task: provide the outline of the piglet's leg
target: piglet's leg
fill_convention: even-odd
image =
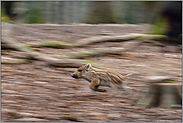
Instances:
[[[93,79],[93,83],[92,81],[89,86],[90,88],[91,89],[95,91],[104,92],[107,90],[97,88],[99,87],[99,83],[100,83],[99,79],[95,79],[94,81]]]

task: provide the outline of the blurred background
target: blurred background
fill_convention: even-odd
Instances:
[[[173,1],[148,1],[136,2],[110,1],[106,2],[98,1],[74,1],[76,2],[68,1],[61,1],[51,2],[47,1],[41,2],[34,2],[36,1],[27,2],[21,1],[23,2],[1,2],[1,20],[4,21],[8,20],[6,17],[7,14],[11,18],[15,17],[17,13],[22,14],[26,14],[22,18],[21,23],[50,23],[55,24],[78,23],[87,23],[91,24],[108,23],[129,24],[133,24],[146,23],[156,25],[156,26],[151,33],[156,34],[166,34],[172,38],[180,38],[180,34],[182,34],[182,1],[171,2]],[[180,44],[180,39],[179,42]]]
[[[74,1],[76,2],[68,1],[63,1],[51,2],[47,1],[43,2],[34,2],[36,1],[29,2],[25,2],[21,1],[23,2],[8,2],[9,6],[8,5],[5,7],[10,7],[10,4],[12,4],[12,11],[16,12],[21,10],[28,9],[29,12],[25,15],[23,23],[55,23],[59,24],[70,23],[128,23],[132,24],[143,23],[150,23],[157,19],[163,12],[167,6],[169,2],[164,1],[158,2],[150,2],[152,1],[146,2],[147,1],[140,2],[136,2],[110,1],[106,2],[94,1]],[[1,12],[2,16],[4,16],[5,10],[3,6]],[[2,6],[7,3],[6,2],[2,2]]]
[[[1,1],[1,80],[1,121],[6,122],[66,122],[70,121],[89,122],[157,122],[165,121],[170,122],[182,122],[182,37],[182,1],[177,2],[171,1],[146,1],[138,2],[110,1],[106,2],[98,1],[46,1],[42,2],[32,1]],[[114,70],[124,75],[132,73],[126,80],[133,93],[132,98],[123,92],[118,95],[113,89],[106,87],[100,87],[107,89],[106,93],[95,92],[89,88],[89,83],[85,80],[72,78],[71,76],[83,63],[90,63],[95,66],[110,70]],[[136,105],[143,95],[147,95],[145,99],[147,99],[146,105],[142,99],[142,105]],[[152,80],[156,80],[155,84],[151,87]],[[136,37],[131,33],[139,33]],[[161,35],[159,40],[155,34]],[[152,108],[147,107],[151,104]],[[171,78],[169,81],[165,78]]]

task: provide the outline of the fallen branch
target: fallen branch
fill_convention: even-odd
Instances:
[[[141,34],[132,33],[130,34],[124,35],[108,36],[99,36],[87,38],[77,40],[75,43],[76,45],[81,46],[93,44],[104,42],[120,42],[125,41],[132,40],[140,38],[154,39],[155,38],[164,38],[167,36],[161,35],[157,35]]]
[[[47,47],[50,48],[56,48],[63,49],[67,48],[80,47],[78,46],[77,45],[73,43],[69,43],[57,41],[50,41],[48,42],[41,42],[31,43],[33,42],[26,44],[29,46],[35,48]]]
[[[41,115],[37,114],[29,113],[18,112],[14,110],[7,109],[2,111],[4,112],[4,113],[9,115],[15,119],[17,120],[15,121],[26,121],[24,120],[29,121],[27,120],[36,121],[40,121],[41,119],[52,120],[65,120],[77,122],[83,122],[83,120],[85,119],[74,116],[69,116],[65,115],[67,116],[63,116],[47,115]]]
[[[139,41],[134,41],[126,42],[126,45],[122,47],[118,47],[104,48],[96,48],[91,50],[93,51],[83,51],[81,52],[71,53],[67,55],[65,55],[59,58],[75,59],[83,59],[88,57],[99,56],[110,54],[121,55],[122,52],[125,52],[130,50],[141,44],[144,41],[142,40],[137,40]]]
[[[32,62],[30,61],[32,60],[22,59],[18,59],[7,57],[1,56],[1,64],[24,64]]]
[[[7,48],[9,48],[20,51],[25,52],[26,58],[29,59],[33,59],[37,60],[44,61],[49,65],[59,67],[78,67],[85,63],[82,61],[77,59],[81,59],[94,56],[99,56],[109,54],[118,54],[118,55],[122,53],[130,50],[142,43],[144,38],[146,39],[148,38],[149,39],[157,37],[158,35],[137,34],[131,34],[119,36],[104,36],[87,38],[76,41],[76,44],[67,43],[61,42],[46,42],[39,44],[29,44],[29,46],[19,43],[12,39],[10,33],[12,25],[7,23],[4,24],[5,28],[1,31],[3,32],[5,36],[5,40],[3,40],[2,44]],[[86,51],[68,54],[69,55],[63,55],[60,59],[54,58],[45,54],[39,53],[30,48],[33,47],[43,47],[41,46],[48,47],[67,48],[72,47],[76,47],[83,46],[88,44],[104,42],[109,41],[120,41],[136,39],[136,38],[140,38],[141,40],[136,41],[132,41],[126,42],[125,43],[123,47],[115,47],[107,49],[103,48],[102,49],[100,48],[94,49],[91,51]],[[159,36],[159,37],[162,37],[162,35]]]
[[[6,47],[10,47],[10,48],[18,50],[24,52],[27,58],[29,59],[33,59],[43,61],[47,63],[49,65],[59,67],[78,67],[84,64],[85,64],[85,63],[79,60],[75,59],[57,59],[44,54],[33,51],[30,47],[26,47],[21,44],[22,43],[17,42],[11,38],[10,32],[12,25],[7,23],[6,24],[6,28],[4,28],[3,32],[6,38],[6,39],[2,42],[8,46]]]
[[[77,40],[75,43],[70,43],[58,41],[54,41],[40,42],[31,42],[24,45],[26,46],[36,48],[46,47],[53,48],[58,48],[63,49],[68,48],[79,47],[83,47],[87,45],[99,43],[108,42],[119,42],[131,40],[137,39],[141,38],[139,39],[155,39],[153,40],[160,39],[158,40],[162,39],[166,39],[167,37],[163,35],[156,35],[142,34],[130,33],[132,34],[123,35],[119,35],[103,36],[98,36],[87,38]],[[7,44],[2,44],[2,48],[5,49],[12,49],[12,48],[6,45]],[[14,49],[12,50],[16,50],[18,49]]]

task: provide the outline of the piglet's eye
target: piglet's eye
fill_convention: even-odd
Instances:
[[[84,71],[80,69],[81,70],[77,70],[80,72]]]

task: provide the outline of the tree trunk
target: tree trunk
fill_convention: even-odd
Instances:
[[[92,7],[92,14],[90,14],[87,22],[86,23],[96,24],[101,23],[116,23],[113,17],[112,11],[111,8],[111,2],[109,1],[105,2],[107,1],[97,1],[93,2],[94,5]]]
[[[149,92],[136,104],[139,105],[144,105],[148,107],[157,107],[170,108],[172,107],[177,108],[182,107],[182,92],[181,94],[182,86],[182,82],[181,84],[177,83],[167,83],[170,82],[174,82],[171,80],[162,80],[158,82],[152,82],[149,87]],[[162,79],[161,77],[160,79]]]

